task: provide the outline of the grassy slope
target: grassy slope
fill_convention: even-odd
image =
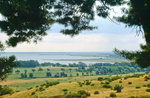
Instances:
[[[57,85],[50,87],[45,90],[41,92],[36,92],[36,96],[41,97],[48,97],[53,96],[62,95],[65,93],[61,90],[64,89],[68,89],[69,91],[67,92],[75,93],[80,90],[84,90],[90,92],[91,96],[88,98],[106,98],[107,95],[108,97],[110,93],[115,91],[110,89],[102,88],[102,84],[100,84],[100,82],[96,80],[92,80],[92,83],[96,85],[94,86],[90,86],[84,85],[83,87],[79,87],[78,83],[77,82],[73,82],[69,83],[67,82],[61,83]],[[119,84],[123,86],[124,88],[121,93],[116,93],[117,97],[118,98],[128,98],[132,96],[150,96],[150,93],[145,91],[148,88],[142,86],[150,83],[150,79],[149,81],[144,81],[144,77],[139,77],[141,78],[130,78],[126,80],[122,79],[122,83],[119,83],[119,80],[121,79],[111,82],[111,85],[114,86],[115,84]],[[3,97],[5,98],[35,98],[35,95],[30,96],[32,92],[35,91],[35,87],[34,89],[24,91],[15,93],[12,95],[7,95]],[[83,77],[85,78],[80,77],[80,79],[78,76],[78,79],[83,80],[89,79],[93,78],[93,79],[96,78],[96,75],[94,78],[92,77]],[[96,95],[93,94],[95,90],[100,92],[100,94]],[[128,82],[132,82],[134,84],[129,85]],[[142,87],[138,89],[135,88],[138,86]]]

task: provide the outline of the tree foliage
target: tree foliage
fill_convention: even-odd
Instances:
[[[17,45],[17,43],[35,41],[33,42],[37,42],[37,40],[41,40],[42,36],[46,35],[46,30],[50,29],[50,26],[55,23],[57,23],[61,24],[65,26],[65,28],[61,30],[62,33],[67,34],[72,36],[76,34],[78,34],[83,30],[91,30],[95,28],[95,27],[89,25],[90,21],[94,20],[94,16],[97,15],[106,18],[109,14],[109,10],[110,10],[109,6],[121,5],[123,2],[124,4],[123,0],[0,0],[0,12],[3,17],[4,17],[3,20],[0,20],[0,27],[2,31],[6,33],[9,37],[7,43],[9,46],[13,46],[13,47]],[[103,5],[96,5],[96,2],[99,2]],[[96,7],[96,12],[94,9],[95,5]]]
[[[150,57],[150,18],[149,20],[150,16],[150,0],[129,0],[128,4],[129,8],[127,9],[124,8],[123,10],[124,14],[122,17],[117,18],[117,20],[124,23],[128,26],[130,27],[134,27],[139,28],[139,30],[143,29],[144,33],[144,35],[146,43],[145,45],[141,45],[141,51],[126,51],[124,50],[120,51],[116,49],[115,50],[116,53],[120,54],[124,57],[132,61],[132,63],[136,63],[142,67],[146,67],[150,66],[150,61],[149,63]]]
[[[12,70],[12,68],[17,66],[17,64],[15,62],[15,57],[13,56],[8,57],[10,58],[1,57],[0,60],[0,80],[5,80],[3,79],[7,78],[9,72],[10,73]]]

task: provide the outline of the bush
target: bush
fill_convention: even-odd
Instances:
[[[143,87],[148,87],[145,85],[143,85]]]
[[[102,77],[98,77],[98,81],[103,81],[105,79]]]
[[[104,82],[101,82],[101,84],[104,84]]]
[[[65,96],[61,98],[87,98],[87,96],[91,96],[89,95],[91,94],[83,90],[79,91],[77,92],[79,93],[69,93],[71,94],[63,95]]]
[[[43,71],[43,69],[41,67],[37,70],[39,71]]]
[[[137,85],[136,89],[142,88],[138,86]]]
[[[78,91],[78,94],[83,95],[85,94],[86,96],[90,96],[90,93],[87,92],[83,90]]]
[[[122,83],[121,79],[119,82],[120,83]]]
[[[123,78],[120,76],[115,76],[111,78],[111,81],[113,81]]]
[[[101,87],[106,88],[112,88],[112,86],[108,84],[105,84]]]
[[[99,94],[99,91],[95,91],[94,94]]]
[[[87,80],[83,82],[87,85],[90,85],[91,83],[91,81]]]
[[[124,88],[123,87],[119,85],[115,85],[114,90],[118,91],[116,92],[122,92],[120,91]]]
[[[7,94],[13,94],[14,92],[12,89],[7,86],[1,86],[0,84],[0,96]]]
[[[150,79],[150,76],[145,76],[144,78],[148,80]]]
[[[84,85],[80,82],[78,82],[79,86],[82,87]]]
[[[146,84],[148,85],[146,86],[150,88],[150,84]]]
[[[116,94],[112,92],[111,94],[110,92],[110,97],[116,97]]]
[[[68,89],[62,89],[62,91],[68,91]]]
[[[84,94],[85,95],[81,95],[81,98],[86,98],[88,97]]]
[[[128,84],[132,84],[132,82],[128,82]]]
[[[46,89],[41,86],[38,90],[39,92],[40,90],[40,92],[45,90]]]
[[[105,84],[110,84],[110,82],[108,81],[106,81]]]
[[[150,89],[146,89],[147,92],[150,92]]]
[[[35,95],[35,92],[32,92],[31,95]]]
[[[45,84],[46,88],[49,88],[47,87],[55,85],[59,84],[59,82],[57,81],[50,82],[52,81],[48,82],[48,80]]]

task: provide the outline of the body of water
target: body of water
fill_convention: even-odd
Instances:
[[[105,59],[113,57],[112,55],[115,55],[112,53],[107,53],[91,52],[2,52],[1,51],[0,56],[4,56],[7,57],[13,55],[15,55],[18,61],[19,60],[36,60],[40,63],[48,62],[55,63],[60,63],[64,64],[73,63],[77,63],[80,61],[67,61],[64,59],[90,59],[88,60],[93,59]],[[87,61],[81,61],[87,64],[96,63],[97,63],[99,62]],[[66,61],[63,61],[64,60]]]

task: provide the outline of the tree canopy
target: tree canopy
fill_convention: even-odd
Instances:
[[[125,2],[122,0],[0,0],[0,12],[3,17],[4,17],[3,20],[0,20],[0,27],[2,31],[6,33],[9,37],[7,44],[14,47],[18,44],[16,43],[24,42],[28,42],[32,41],[36,42],[37,40],[41,40],[42,36],[46,35],[46,30],[50,29],[50,28],[54,23],[58,23],[64,25],[65,27],[64,29],[59,32],[61,32],[72,36],[76,34],[78,34],[83,30],[91,30],[95,28],[95,27],[89,25],[90,21],[93,20],[95,15],[106,18],[109,14],[110,6],[114,6],[123,4]],[[96,2],[100,2],[101,4],[97,5],[96,6]],[[96,10],[93,8],[96,7]]]
[[[141,45],[141,51],[128,51],[122,50],[124,51],[120,51],[116,49],[115,48],[115,52],[119,53],[120,54],[124,57],[132,61],[132,63],[136,63],[142,67],[146,67],[150,66],[150,60],[149,62],[150,58],[150,0],[130,0],[128,3],[129,9],[123,9],[124,13],[125,14],[121,17],[117,18],[117,20],[126,24],[127,26],[132,27],[138,27],[140,31],[142,29],[144,33],[144,36],[146,44],[145,45]]]

